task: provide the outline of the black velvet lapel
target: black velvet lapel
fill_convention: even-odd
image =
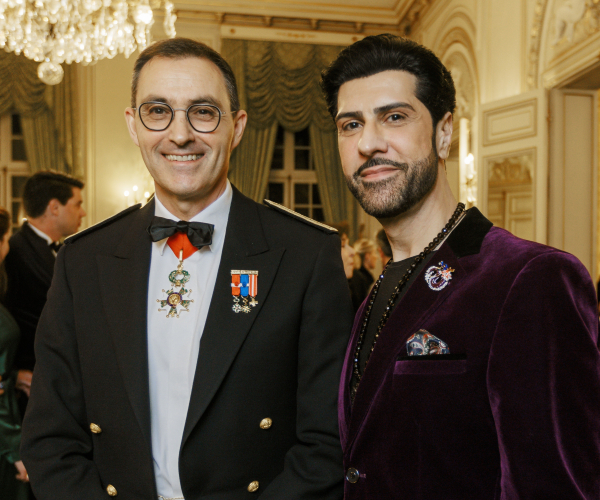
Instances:
[[[479,253],[483,241],[486,235],[493,225],[488,219],[484,217],[476,207],[473,207],[467,211],[464,219],[448,237],[447,243],[458,258]]]

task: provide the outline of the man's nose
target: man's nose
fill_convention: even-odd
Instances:
[[[358,150],[361,155],[368,158],[379,152],[386,153],[388,148],[384,133],[380,124],[375,121],[369,121],[364,124],[360,139],[358,143]]]
[[[173,120],[168,129],[169,133],[169,139],[177,145],[183,145],[194,140],[194,131],[187,119],[187,114],[185,110],[175,110]]]

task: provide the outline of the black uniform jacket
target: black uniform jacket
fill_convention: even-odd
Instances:
[[[15,360],[15,367],[19,369],[33,370],[35,364],[34,341],[37,324],[46,301],[47,294],[51,284],[55,262],[55,257],[46,240],[37,235],[26,221],[19,231],[10,238],[10,251],[6,258],[5,263],[8,279],[8,287],[6,297],[6,305],[18,323],[21,332],[21,336]]]
[[[337,386],[352,319],[350,299],[340,255],[340,240],[337,235],[250,200],[234,189],[234,193],[220,266],[203,335],[180,453],[180,476],[185,500],[215,499],[341,499],[343,470],[336,415]],[[59,253],[54,280],[40,322],[36,342],[37,362],[30,401],[23,427],[22,455],[38,500],[107,500],[109,491],[124,500],[156,500],[151,441],[146,324],[151,241],[146,231],[154,214],[154,202],[141,209],[134,208],[71,239]],[[258,270],[258,305],[248,313],[234,313],[230,279],[233,270]],[[273,424],[267,429],[261,428],[261,420],[269,418]]]

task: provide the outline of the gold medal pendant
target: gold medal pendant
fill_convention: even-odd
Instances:
[[[190,279],[190,274],[183,269],[183,259],[181,250],[179,262],[177,269],[173,271],[169,274],[169,280],[171,283],[171,288],[168,290],[163,289],[162,292],[167,294],[166,299],[156,299],[160,304],[158,311],[163,312],[167,311],[166,307],[169,307],[166,317],[169,318],[174,317],[178,318],[181,312],[185,311],[189,312],[189,304],[195,301],[192,299],[184,299],[184,297],[189,295],[193,290],[183,287]]]

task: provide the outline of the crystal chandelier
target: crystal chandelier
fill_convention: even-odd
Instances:
[[[22,53],[28,58],[42,63],[38,66],[38,76],[47,85],[56,85],[62,80],[64,72],[60,64],[73,62],[87,64],[122,53],[127,57],[137,49],[143,50],[151,41],[151,28],[153,24],[153,8],[164,8],[164,29],[168,37],[174,37],[176,16],[173,12],[173,4],[169,0],[0,0],[0,47],[9,52]]]

